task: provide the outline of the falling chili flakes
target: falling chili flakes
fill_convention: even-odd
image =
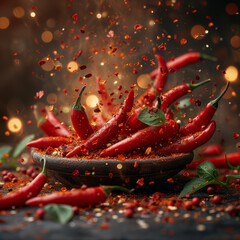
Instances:
[[[89,74],[85,75],[85,78],[89,78],[93,76],[92,75],[90,72]]]
[[[233,139],[238,139],[239,138],[239,134],[234,132],[233,135]]]
[[[144,55],[140,57],[145,61],[148,61],[148,57]]]
[[[35,97],[33,98],[37,99],[37,98],[41,99],[43,97],[44,93],[44,91],[42,90],[38,92],[37,91]]]
[[[45,64],[47,62],[44,60],[40,60],[38,63],[39,66],[41,66]]]
[[[180,43],[181,45],[185,45],[187,43],[187,39],[183,38],[180,40]]]
[[[73,20],[77,21],[78,19],[78,13],[77,15],[76,13],[72,16]]]
[[[137,161],[135,161],[134,164],[134,168],[137,168],[139,165]]]
[[[87,66],[85,65],[83,65],[78,68],[81,70],[83,70],[87,68]]]
[[[75,169],[72,173],[73,176],[76,176],[79,172],[79,170]]]
[[[135,30],[138,30],[142,28],[143,26],[140,24],[136,24],[134,27]]]
[[[112,30],[110,30],[107,35],[108,38],[113,38],[114,36],[114,31]]]
[[[144,178],[139,178],[141,179],[138,179],[136,183],[140,186],[142,187],[144,184]]]

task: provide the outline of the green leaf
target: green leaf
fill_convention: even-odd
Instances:
[[[197,172],[200,178],[201,177],[202,177],[207,180],[217,179],[217,170],[214,164],[208,161],[206,161],[204,162],[197,167]]]
[[[224,183],[228,184],[228,182],[232,179],[240,179],[240,175],[229,175],[228,177],[227,175],[226,182]]]
[[[33,140],[35,136],[36,135],[32,134],[30,135],[29,135],[22,139],[15,148],[13,154],[13,158],[15,158],[19,156],[26,147],[27,143],[28,143],[32,140]]]
[[[44,211],[48,214],[49,214],[52,219],[57,222],[64,224],[68,222],[73,216],[73,210],[72,206],[61,204],[49,204],[44,207]]]
[[[3,156],[6,154],[9,154],[11,152],[12,148],[12,147],[8,145],[4,145],[0,147],[0,157],[1,161],[3,158],[4,160],[7,159]]]
[[[138,116],[138,120],[139,120],[144,123],[150,126],[159,126],[165,123],[165,116],[164,112],[157,108],[152,108],[151,112],[147,107],[140,112]]]
[[[207,179],[201,178],[198,178],[194,179],[185,184],[184,188],[183,189],[180,193],[179,198],[186,196],[187,194],[191,194],[194,193],[208,185],[216,183],[216,181],[215,180],[209,181]]]

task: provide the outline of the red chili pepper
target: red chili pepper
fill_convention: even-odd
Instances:
[[[69,136],[73,135],[71,134],[66,126],[62,124],[61,123],[57,117],[51,112],[47,110],[46,109],[46,114],[42,118],[37,115],[36,111],[35,110],[35,115],[37,119],[38,123],[37,123],[40,128],[49,136]]]
[[[206,80],[201,82],[200,82],[196,84],[191,84],[187,83],[180,85],[177,86],[173,88],[167,92],[162,95],[162,96],[163,101],[161,105],[161,109],[164,113],[168,107],[179,98],[185,95],[186,94],[191,92],[196,88],[203,85],[204,84],[209,82],[211,80]]]
[[[229,82],[227,82],[227,84],[223,92],[215,99],[208,103],[204,110],[200,112],[197,116],[184,126],[181,128],[180,129],[179,134],[180,132],[180,136],[186,136],[195,132],[200,131],[203,127],[207,126],[213,117],[218,107],[218,103],[227,90],[229,86]]]
[[[218,144],[213,144],[209,145],[204,147],[205,148],[200,149],[200,151],[198,153],[199,156],[204,157],[208,157],[215,156],[219,155],[223,153],[223,149],[222,146],[221,146]]]
[[[98,149],[103,145],[107,143],[112,139],[118,135],[126,122],[128,118],[128,115],[132,108],[134,99],[134,92],[132,89],[129,93],[125,102],[117,115],[116,115],[110,120],[101,128],[84,141],[78,146],[76,147],[65,156],[67,157],[71,157],[75,155],[77,155],[88,154],[90,150],[91,151]]]
[[[165,119],[166,121],[173,120],[174,119],[174,115],[173,111],[169,108],[168,107],[165,111]]]
[[[175,72],[179,69],[184,67],[190,64],[192,64],[200,61],[203,60],[217,61],[217,59],[215,57],[209,56],[208,55],[196,52],[192,52],[184,54],[176,58],[167,62],[167,66],[168,70],[170,73]],[[150,76],[152,79],[156,77],[158,72],[158,69],[154,69],[150,74]]]
[[[13,207],[19,207],[23,205],[27,200],[36,196],[39,194],[47,180],[45,169],[46,160],[44,158],[44,162],[42,172],[30,183],[24,187],[17,191],[11,192],[8,194],[4,196],[0,196],[0,209],[7,209]]]
[[[31,199],[26,202],[26,205],[37,206],[43,206],[49,204],[64,204],[73,206],[77,206],[81,208],[84,208],[93,207],[101,203],[105,202],[108,196],[112,191],[116,190],[118,191],[129,192],[128,190],[122,187],[118,186],[101,186],[99,187],[91,187],[84,189],[79,189],[68,191],[62,192],[58,192],[43,196],[36,197]]]
[[[217,168],[228,168],[228,166],[226,163],[225,159],[225,155],[220,155],[222,156],[207,158],[205,158],[192,161],[191,163],[187,165],[187,169],[192,170],[197,168],[197,166],[206,161],[208,161],[212,162],[215,166]],[[227,159],[230,164],[234,166],[240,166],[240,152],[235,152],[227,154]]]
[[[71,142],[71,138],[63,137],[42,137],[37,139],[36,139],[28,143],[27,146],[29,148],[34,148],[45,149],[49,147],[55,148],[68,143]]]
[[[177,153],[187,153],[193,151],[193,150],[209,141],[215,132],[216,128],[216,124],[213,120],[206,128],[201,131],[197,132],[192,135],[186,136],[176,140],[175,142],[167,144],[167,145],[162,147],[158,147],[158,149],[155,153],[160,154],[169,155]]]
[[[103,106],[103,110],[106,111],[107,114],[111,116],[112,116],[115,111],[113,102],[112,101],[109,97],[109,95],[107,93],[105,82],[106,81],[104,81],[99,77],[97,77],[97,79],[98,93],[100,94]]]
[[[121,141],[114,144],[101,152],[100,155],[102,157],[110,156],[114,156],[139,148],[144,148],[158,144],[162,143],[165,141],[167,141],[177,134],[179,129],[179,126],[175,121],[171,120],[167,123],[165,123],[159,126],[150,126],[137,132],[134,134],[126,138]]]
[[[76,132],[81,139],[82,140],[84,140],[93,133],[93,131],[92,127],[89,122],[87,115],[84,108],[81,104],[81,97],[83,92],[86,87],[84,85],[79,94],[79,96],[72,108],[71,116],[71,120],[74,128]]]
[[[105,125],[106,123],[106,119],[103,117],[101,113],[93,112],[91,118],[96,128],[99,129]]]
[[[136,106],[140,106],[142,107],[143,105],[147,106],[151,106],[156,97],[156,92],[159,96],[160,95],[165,85],[167,79],[168,73],[168,69],[165,62],[164,58],[159,55],[156,55],[156,57],[158,61],[158,65],[156,77],[154,81],[154,83],[152,87],[146,91],[143,95],[140,96],[136,102]]]

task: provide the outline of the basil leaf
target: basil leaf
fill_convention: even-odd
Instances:
[[[61,204],[49,204],[44,207],[44,211],[48,214],[49,214],[52,219],[57,222],[64,224],[66,223],[72,218],[73,214],[73,210],[72,206]]]
[[[224,183],[228,184],[229,180],[234,179],[240,179],[240,175],[229,175],[228,177],[227,175],[226,182]]]
[[[150,126],[159,126],[165,123],[165,116],[164,112],[159,109],[155,108],[152,109],[150,113],[148,108],[145,108],[140,112],[138,116],[138,120],[139,120],[144,123]]]
[[[197,167],[197,172],[200,178],[201,177],[202,177],[207,180],[217,179],[217,170],[214,164],[208,161],[206,161],[204,162]]]
[[[216,181],[214,180],[208,181],[207,179],[201,178],[197,178],[195,179],[194,179],[185,184],[184,188],[183,189],[180,193],[179,198],[184,197],[185,195],[194,193],[208,185],[216,183]]]
[[[25,137],[25,138],[21,140],[15,148],[13,154],[13,158],[14,158],[18,157],[21,153],[26,147],[27,143],[28,143],[32,140],[33,140],[35,136],[36,135],[32,134]]]
[[[0,147],[0,157],[1,161],[3,158],[4,160],[7,159],[3,156],[6,154],[9,154],[12,149],[12,147],[8,145],[4,145]]]

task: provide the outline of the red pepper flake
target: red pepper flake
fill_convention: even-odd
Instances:
[[[189,172],[188,171],[184,171],[183,176],[188,177],[189,176]]]
[[[73,20],[77,21],[78,19],[78,14],[76,13],[72,16]]]
[[[79,172],[79,170],[75,169],[72,173],[73,176],[77,175]]]
[[[86,170],[85,172],[85,176],[89,176],[91,173],[90,172]]]
[[[8,117],[7,116],[3,116],[2,119],[4,120],[8,120]]]
[[[87,68],[87,66],[85,65],[83,65],[78,68],[81,70],[83,70]]]
[[[75,40],[79,40],[80,38],[80,36],[79,35],[75,35],[73,39]]]
[[[148,61],[148,57],[144,55],[140,57],[145,61]]]
[[[172,183],[175,181],[171,178],[170,178],[166,180],[168,181],[166,182]]]
[[[90,72],[89,74],[85,75],[85,78],[89,78],[93,76],[92,75]]]
[[[117,76],[120,74],[118,72],[114,72],[114,75]]]
[[[110,30],[107,35],[108,38],[113,38],[114,36],[114,31],[112,30]]]
[[[102,223],[100,227],[100,230],[104,230],[109,228],[111,226],[107,223]]]
[[[174,19],[173,22],[174,23],[178,22],[179,20],[178,19]]]
[[[135,30],[138,30],[142,28],[143,26],[140,24],[136,24],[134,27]]]
[[[201,102],[200,99],[196,99],[195,102],[196,107],[197,106],[201,106]]]
[[[152,149],[153,148],[149,147],[145,150],[145,154],[148,155],[151,153]]]
[[[114,174],[110,172],[109,175],[109,176],[112,180],[113,175]]]
[[[33,122],[30,120],[28,122],[27,120],[27,125],[29,125]]]
[[[139,165],[137,161],[135,161],[134,164],[134,168],[137,168]]]
[[[80,32],[84,34],[85,32],[85,30],[84,29],[80,29]]]
[[[33,7],[31,8],[36,10],[38,8],[34,6],[31,6]]]
[[[67,191],[67,188],[66,187],[62,187],[61,190],[63,192]]]
[[[144,178],[139,178],[141,179],[138,179],[136,183],[140,186],[142,187],[144,184]]]
[[[233,135],[233,139],[238,139],[239,138],[239,134],[234,132]]]
[[[67,95],[67,89],[64,88],[62,91],[63,91],[64,95]]]
[[[133,71],[134,74],[138,74],[138,72],[136,68],[134,68]]]
[[[180,40],[180,43],[181,45],[185,45],[187,43],[187,39],[183,38]]]
[[[44,93],[44,91],[42,90],[38,92],[37,91],[35,97],[33,98],[37,99],[37,98],[41,99],[43,97]]]
[[[44,60],[40,60],[38,63],[39,66],[41,66],[45,64],[47,62]]]

